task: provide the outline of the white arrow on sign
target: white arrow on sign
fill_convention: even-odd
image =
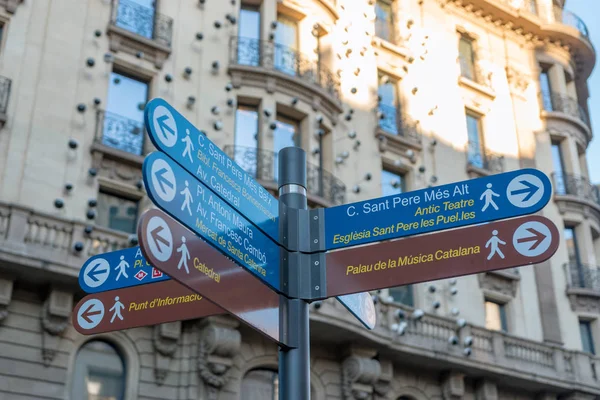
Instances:
[[[161,218],[157,216],[153,216],[148,222],[146,229],[146,238],[148,246],[154,257],[163,262],[169,260],[172,254],[173,248],[173,239],[171,230],[165,221]]]
[[[84,271],[84,283],[88,286],[92,288],[96,288],[104,284],[110,274],[110,266],[107,260],[103,258],[97,258],[87,265]]]
[[[95,328],[101,321],[105,313],[105,309],[103,303],[98,299],[93,298],[86,301],[80,308],[77,315],[77,321],[81,328],[87,330]]]
[[[549,228],[543,223],[536,221],[531,221],[524,223],[516,229],[513,235],[513,246],[521,255],[528,257],[536,257],[548,250],[552,242],[552,234]]]
[[[530,174],[522,174],[512,179],[507,188],[507,199],[515,206],[521,208],[525,208],[533,206],[541,200],[544,194],[544,186],[542,181],[537,176]]]
[[[153,161],[151,168],[151,180],[155,191],[162,200],[169,202],[173,200],[176,194],[176,180],[171,166],[163,159],[157,159]]]
[[[177,142],[177,126],[174,118],[170,111],[165,106],[158,106],[154,109],[152,117],[154,130],[159,140],[167,147],[173,147]]]

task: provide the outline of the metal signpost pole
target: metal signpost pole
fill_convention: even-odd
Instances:
[[[295,348],[281,348],[279,368],[280,394],[280,400],[310,400],[310,345],[309,322],[309,307],[306,301],[296,298],[283,300],[287,303],[283,308],[285,314],[283,318],[288,335],[295,336]],[[278,173],[280,209],[279,233],[287,231],[286,227],[295,225],[298,229],[291,229],[299,233],[300,228],[299,213],[294,210],[307,210],[306,181],[306,154],[300,147],[286,147],[279,152],[279,166]],[[282,260],[282,268],[289,268],[293,262],[298,262],[299,258],[290,256],[288,265]],[[310,240],[306,235],[300,235],[299,240],[304,241]],[[297,265],[298,268],[309,268],[309,266]],[[284,271],[282,275],[286,277],[290,275]],[[289,238],[283,237],[284,241]]]

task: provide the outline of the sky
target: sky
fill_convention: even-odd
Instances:
[[[594,138],[588,148],[587,155],[591,183],[600,184],[600,80],[600,65],[598,65],[598,59],[600,59],[600,26],[597,22],[600,18],[600,0],[567,0],[565,8],[573,12],[584,20],[589,32],[591,40],[597,52],[597,63],[588,81],[590,96],[588,104],[592,125],[592,130],[594,134]]]

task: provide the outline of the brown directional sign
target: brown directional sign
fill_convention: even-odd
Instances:
[[[280,297],[251,274],[161,211],[153,209],[148,211],[142,216],[138,225],[138,235],[142,252],[149,263],[196,293],[200,294],[283,346],[287,343],[280,336]],[[215,233],[215,241],[228,240]]]
[[[78,332],[85,335],[95,334],[182,320],[194,319],[202,317],[225,313],[222,309],[174,280],[160,282],[99,293],[86,296],[77,304],[72,315],[73,325]]]
[[[452,277],[532,264],[541,262],[551,257],[558,248],[559,233],[555,225],[547,218],[536,216],[529,216],[437,233],[328,253],[326,256],[327,296],[333,296]]]

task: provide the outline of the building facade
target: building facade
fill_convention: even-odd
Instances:
[[[588,178],[586,150],[591,139],[587,82],[597,57],[583,21],[565,9],[564,0],[0,0],[0,399],[190,399],[248,400],[277,398],[277,346],[226,315],[85,337],[76,332],[70,322],[72,307],[83,295],[76,282],[80,267],[90,255],[136,245],[137,216],[152,206],[146,197],[140,173],[144,155],[153,150],[142,125],[145,102],[161,96],[179,110],[269,190],[276,191],[277,150],[296,145],[307,151],[309,206],[324,207],[527,167],[536,167],[552,176],[554,197],[541,213],[557,223],[563,235],[558,253],[544,264],[373,292],[377,301],[378,325],[369,332],[332,299],[311,304],[311,386],[314,399],[591,399],[600,397],[597,350],[600,338],[600,195]]]

